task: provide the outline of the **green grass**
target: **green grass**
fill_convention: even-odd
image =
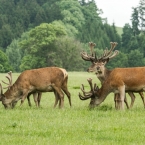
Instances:
[[[26,99],[22,107],[19,106],[21,102],[18,102],[15,108],[11,110],[5,110],[3,106],[4,105],[0,105],[0,145],[52,145],[117,145],[143,145],[145,138],[145,124],[145,112],[141,98],[136,93],[136,98],[135,103],[132,109],[128,110],[120,111],[115,110],[114,105],[114,98],[112,92],[101,105],[92,110],[88,109],[89,100],[81,101],[78,97],[78,92],[80,92],[80,88],[79,88],[82,83],[85,84],[86,91],[90,89],[86,80],[88,78],[93,78],[93,82],[96,82],[100,86],[99,82],[94,74],[83,72],[69,72],[69,77],[68,88],[71,94],[72,98],[72,102],[73,106],[70,109],[67,97],[65,95],[65,105],[63,109],[53,109],[54,99],[54,93],[43,93],[41,103],[41,107],[37,108],[34,103],[33,98],[31,96],[32,107],[29,107]],[[0,79],[3,80],[6,74],[0,74]],[[16,79],[19,74],[13,74],[14,80]],[[130,102],[130,98],[128,96],[128,102]]]

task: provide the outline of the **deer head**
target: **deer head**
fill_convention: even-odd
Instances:
[[[95,83],[93,87],[92,80],[91,78],[87,79],[88,82],[90,86],[90,90],[91,91],[87,92],[84,90],[84,86],[82,83],[81,89],[83,93],[83,97],[81,94],[82,93],[79,93],[79,97],[82,101],[83,100],[91,99],[90,104],[89,103],[90,108],[94,108],[96,106],[95,103],[97,95],[96,93],[99,89],[98,85],[97,87]]]
[[[95,72],[96,74],[100,74],[104,72],[105,67],[104,67],[106,63],[108,63],[110,59],[114,58],[119,52],[120,51],[116,50],[113,53],[113,51],[117,44],[116,42],[110,42],[111,46],[110,50],[108,50],[108,48],[105,49],[101,57],[95,55],[97,54],[94,51],[94,47],[96,44],[92,42],[89,42],[90,50],[91,54],[87,54],[87,52],[82,52],[81,55],[82,59],[84,59],[86,61],[91,61],[92,65],[88,68],[88,72]]]
[[[3,83],[7,85],[8,86],[3,88],[6,89],[8,89],[9,90],[12,85],[12,72],[11,71],[9,72],[8,73],[5,77],[8,79],[8,83],[2,80]],[[0,84],[0,101],[2,101],[2,103],[6,109],[8,106],[4,105],[6,104],[4,102],[3,104],[5,97],[3,93],[3,89],[1,83]],[[12,104],[9,104],[10,107]]]

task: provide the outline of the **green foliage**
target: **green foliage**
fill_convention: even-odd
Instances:
[[[123,50],[126,54],[128,51],[129,43],[131,39],[133,33],[132,32],[131,26],[129,24],[125,24],[125,26],[123,28],[122,40],[122,44]]]
[[[140,66],[145,66],[145,58],[144,58],[142,53],[138,50],[132,50],[128,55],[128,60],[129,66],[135,67]]]
[[[23,40],[20,42],[20,46],[23,51],[25,50],[26,51],[26,55],[22,61],[21,68],[21,70],[23,70],[27,68],[35,68],[42,67],[46,66],[47,62],[48,62],[49,56],[50,55],[52,55],[52,52],[56,50],[53,50],[53,45],[54,41],[55,41],[60,37],[66,34],[65,31],[64,27],[62,25],[54,23],[55,24],[51,24],[43,23],[39,26],[35,27],[35,28],[30,30],[29,34],[29,38],[27,40]],[[32,60],[30,64],[28,64],[30,59],[32,59]],[[38,65],[37,62],[37,61],[39,61]],[[42,61],[39,60],[43,59],[42,60]],[[24,66],[27,65],[29,66]],[[53,56],[50,56],[51,57]]]
[[[55,45],[56,49],[56,57],[55,57],[60,64],[61,62],[61,65],[62,67],[67,69],[69,71],[74,71],[79,70],[77,71],[82,71],[84,66],[83,67],[84,63],[84,62],[80,56],[80,52],[82,51],[82,44],[74,39],[73,38],[66,37],[62,38],[56,41]]]
[[[19,67],[21,63],[21,54],[18,43],[20,41],[16,40],[13,40],[11,44],[11,45],[8,46],[6,52],[6,54],[9,60],[10,65],[14,68],[12,69],[16,72],[19,72],[20,71]]]
[[[138,45],[139,43],[138,49],[143,55],[144,58],[145,56],[145,35],[142,33],[141,32],[138,38]]]
[[[129,66],[128,63],[128,58],[126,54],[120,52],[116,57],[111,59],[107,65],[106,65],[108,69],[112,69],[116,67],[128,67]]]
[[[29,69],[39,68],[47,66],[46,61],[47,60],[43,57],[42,57],[38,56],[40,57],[29,55],[29,54],[25,56],[24,56],[21,62],[20,69],[22,71]]]
[[[89,1],[79,0],[80,1],[74,0],[67,1],[63,0],[42,0],[41,2],[37,0],[30,1],[22,0],[16,0],[12,1],[6,0],[0,0],[0,49],[5,52],[14,71],[18,72],[22,70],[41,67],[48,66],[58,66],[67,68],[69,70],[86,70],[90,63],[83,62],[81,58],[77,52],[84,47],[83,49],[87,50],[88,49],[85,45],[92,41],[97,44],[97,48],[101,48],[103,50],[110,45],[109,42],[117,42],[118,46],[114,49],[118,49],[121,53],[122,57],[119,57],[120,55],[112,60],[108,63],[108,68],[134,66],[133,64],[129,62],[130,58],[129,56],[132,50],[137,50],[144,55],[143,56],[141,63],[136,63],[136,65],[143,65],[145,54],[144,44],[145,40],[144,33],[144,24],[143,20],[144,16],[144,0],[140,0],[139,7],[132,8],[133,11],[131,16],[132,26],[129,24],[125,24],[121,33],[121,29],[116,28],[115,24],[109,25],[105,19],[101,17],[103,10],[99,9],[96,4],[94,0]],[[77,45],[75,46],[71,43],[76,43]],[[69,64],[70,60],[72,61],[71,65]],[[77,56],[75,61],[74,56]],[[59,57],[61,53],[62,57]],[[82,44],[80,46],[77,44]],[[114,64],[113,60],[115,60]]]
[[[1,73],[10,71],[11,69],[12,71],[12,67],[10,65],[8,61],[8,59],[4,52],[0,50],[0,71]]]
[[[132,30],[134,34],[135,37],[137,35],[140,34],[139,25],[139,13],[137,8],[132,8],[133,10],[132,17],[131,21],[132,19]]]
[[[71,0],[67,1],[65,0],[60,1],[58,4],[60,8],[61,12],[61,13],[63,17],[62,21],[66,24],[70,24],[76,28],[78,30],[80,27],[81,29],[82,23],[83,25],[85,21],[84,16],[82,12],[80,4],[79,5],[78,1]]]

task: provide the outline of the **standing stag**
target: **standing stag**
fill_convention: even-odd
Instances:
[[[3,95],[3,92],[1,84],[0,85],[0,99],[5,108],[13,108],[17,102],[17,101],[21,100],[21,105],[22,105],[25,99],[25,98],[34,93],[45,92],[53,92],[55,93],[56,99],[54,107],[57,105],[58,99],[59,101],[59,106],[61,109],[64,105],[64,92],[67,96],[69,101],[70,107],[71,105],[71,96],[69,92],[67,87],[68,75],[67,71],[64,69],[56,67],[45,67],[47,68],[42,68],[23,71],[12,86],[11,84]]]
[[[82,58],[86,61],[91,61],[92,63],[91,67],[88,70],[88,72],[95,72],[98,78],[101,82],[102,86],[105,81],[109,77],[113,70],[109,70],[105,68],[105,64],[109,62],[109,60],[115,57],[118,53],[118,51],[117,50],[113,52],[112,52],[115,47],[116,47],[117,43],[113,42],[111,42],[111,48],[110,50],[106,49],[101,57],[96,57],[96,52],[95,54],[93,50],[95,45],[95,44],[91,42],[92,43],[88,43],[90,44],[91,55],[87,54],[86,52],[82,52],[81,54]],[[118,106],[120,101],[120,97],[119,97],[118,93],[115,92],[115,96],[114,99],[115,103],[115,107],[117,108],[120,106]],[[135,95],[134,95],[132,90],[130,91],[125,90],[127,91],[131,98],[131,103],[130,107],[132,107],[135,99]],[[137,91],[140,95],[142,98],[144,105],[145,106],[144,98],[143,93],[142,91]],[[124,100],[126,104],[127,108],[129,108],[126,98],[125,96],[125,100]],[[94,104],[93,103],[92,99],[90,104]],[[124,75],[128,76],[125,74],[124,74]],[[82,99],[82,97],[79,98]],[[136,92],[135,90],[134,92]]]

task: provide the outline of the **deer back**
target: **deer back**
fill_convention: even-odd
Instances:
[[[145,86],[145,67],[135,67],[131,68],[117,68],[113,69],[109,76],[109,78],[108,78],[106,83],[109,83],[112,87],[116,86],[117,87],[121,85],[125,85],[126,89],[127,90],[131,90],[129,91],[134,90],[134,91],[136,90],[140,90],[144,88]]]

